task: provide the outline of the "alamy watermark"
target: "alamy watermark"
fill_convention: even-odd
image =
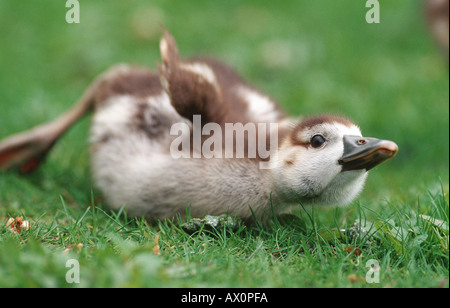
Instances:
[[[371,259],[366,262],[366,267],[370,268],[369,269],[366,274],[366,276],[365,278],[367,283],[371,284],[374,283],[380,283],[380,269],[381,269],[380,265],[378,261],[374,259]]]
[[[250,122],[245,124],[239,123],[226,123],[222,126],[217,123],[207,123],[202,126],[201,115],[194,115],[193,120],[192,133],[189,125],[185,123],[176,123],[171,126],[170,135],[176,137],[172,142],[170,146],[170,151],[171,157],[175,159],[186,158],[239,158],[260,159],[259,166],[260,169],[271,169],[273,165],[270,160],[276,158],[278,154],[278,123],[254,123]]]
[[[365,5],[368,10],[365,16],[366,22],[370,24],[376,23],[380,23],[380,4],[378,0],[367,0]],[[78,0],[67,0],[65,5],[68,10],[65,17],[67,23],[71,24],[76,23],[80,23],[80,4]]]
[[[65,5],[68,10],[66,13],[65,19],[67,23],[71,24],[76,23],[80,23],[80,4],[78,0],[67,0]]]
[[[77,259],[68,259],[66,263],[65,267],[70,269],[66,272],[65,279],[68,284],[79,284],[80,282],[80,265]]]
[[[377,24],[380,23],[380,4],[378,0],[367,0],[366,3],[366,8],[369,8],[365,16],[366,22],[370,24],[377,23]]]
[[[64,267],[68,268],[65,277],[66,283],[71,284],[80,284],[81,280],[80,279],[80,265],[78,259],[68,259]],[[370,269],[366,273],[365,279],[367,283],[371,284],[376,283],[376,284],[380,283],[380,276],[381,268],[378,260],[374,259],[369,259],[366,263],[365,267]]]

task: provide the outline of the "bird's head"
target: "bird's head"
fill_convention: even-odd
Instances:
[[[359,194],[363,187],[367,176],[367,171],[384,161],[393,157],[398,151],[397,145],[392,141],[363,137],[359,127],[345,118],[333,116],[317,116],[303,120],[294,126],[280,144],[276,166],[274,170],[276,190],[289,199],[295,194],[306,204],[331,205],[344,205],[349,203]]]

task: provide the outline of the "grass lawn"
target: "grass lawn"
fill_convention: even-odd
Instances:
[[[81,0],[81,24],[65,23],[66,8],[63,1],[0,1],[0,138],[54,118],[71,106],[95,76],[113,64],[123,62],[155,67],[159,59],[159,24],[165,25],[176,38],[182,56],[205,54],[221,59],[234,67],[248,80],[276,99],[291,115],[331,113],[345,115],[357,122],[365,135],[394,140],[400,149],[396,158],[372,170],[365,189],[359,198],[347,207],[334,209],[298,208],[300,220],[264,229],[240,227],[237,231],[218,230],[187,235],[176,220],[151,223],[127,216],[124,211],[110,212],[90,179],[88,141],[89,117],[85,118],[65,135],[39,170],[29,177],[8,173],[0,173],[0,287],[449,287],[449,80],[448,65],[436,48],[424,25],[419,1],[381,1],[381,24],[366,24],[364,1],[286,0],[282,2],[254,0],[206,1],[85,1]],[[8,219],[20,216],[31,223],[30,228],[15,235],[7,225]],[[79,261],[80,283],[68,283],[65,276],[73,269],[67,261],[73,259]],[[339,233],[339,229],[350,229],[355,222],[367,230],[358,236]],[[379,263],[379,272],[371,273],[369,259]],[[367,273],[379,276],[379,283],[367,283]]]

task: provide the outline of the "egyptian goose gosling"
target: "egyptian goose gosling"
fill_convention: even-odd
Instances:
[[[79,118],[90,111],[94,111],[91,132],[91,162],[93,181],[103,194],[109,206],[116,209],[125,205],[131,215],[162,219],[185,214],[188,206],[192,217],[229,213],[250,221],[253,217],[266,222],[272,217],[288,214],[300,203],[332,206],[348,204],[361,192],[367,176],[367,171],[396,154],[398,149],[394,142],[363,137],[358,126],[345,118],[334,116],[318,116],[302,119],[289,119],[273,100],[245,82],[230,68],[216,60],[199,58],[187,60],[181,59],[173,37],[165,30],[160,45],[162,60],[157,73],[142,68],[119,64],[98,77],[71,110],[54,121],[8,138],[0,142],[0,170],[14,169],[26,174],[36,169],[58,138]],[[231,142],[226,136],[232,128]],[[239,127],[243,129],[243,134],[236,133]],[[245,143],[238,154],[238,145]],[[221,148],[231,144],[231,150]],[[216,138],[211,142],[213,131]]]

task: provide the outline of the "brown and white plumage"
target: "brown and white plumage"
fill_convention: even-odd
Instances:
[[[0,169],[20,169],[25,173],[34,170],[47,152],[68,127],[87,112],[94,110],[90,139],[92,159],[91,168],[94,181],[112,208],[127,207],[130,214],[162,219],[185,213],[188,206],[192,216],[230,213],[248,220],[254,215],[264,222],[274,215],[288,214],[298,201],[311,204],[328,205],[347,204],[356,197],[363,187],[368,169],[396,154],[397,146],[392,142],[361,137],[360,129],[348,119],[332,116],[320,116],[301,120],[288,118],[276,102],[245,82],[229,67],[213,59],[181,60],[175,41],[166,31],[160,45],[163,63],[159,67],[159,72],[123,65],[114,66],[95,80],[72,110],[53,122],[8,138],[0,143]],[[214,123],[225,129],[226,123],[278,123],[276,155],[270,157],[216,158],[174,158],[170,153],[170,147],[175,137],[169,133],[173,124],[184,123],[192,133],[194,115],[201,115],[201,124]],[[265,160],[271,168],[261,169],[258,163]],[[199,151],[191,142],[190,152]],[[268,134],[259,130],[256,134]],[[249,145],[244,151],[250,152]]]

